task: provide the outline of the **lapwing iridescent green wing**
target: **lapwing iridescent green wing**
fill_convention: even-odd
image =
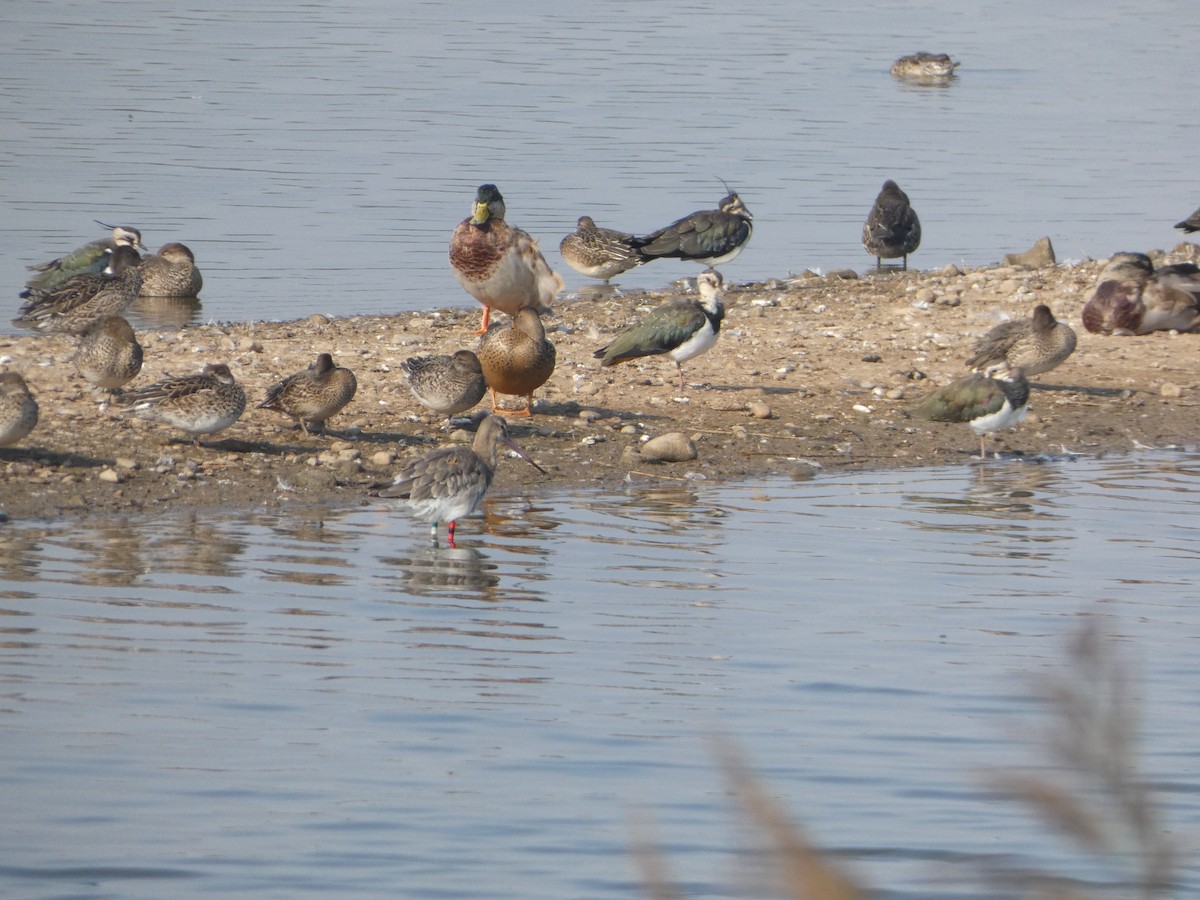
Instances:
[[[977,373],[940,388],[925,396],[913,409],[913,415],[932,421],[967,424],[980,438],[980,459],[986,459],[986,435],[1018,425],[1026,417],[1029,394],[1029,383],[1020,370],[1009,370],[990,377]]]
[[[720,296],[721,274],[714,270],[707,270],[696,277],[699,299],[686,298],[673,301],[652,311],[638,323],[620,332],[612,342],[593,354],[601,360],[601,366],[611,366],[622,361],[656,355],[668,355],[676,362],[682,393],[685,389],[682,363],[707,351],[716,344],[725,312]]]
[[[27,299],[31,290],[49,291],[66,280],[77,275],[92,275],[101,273],[109,264],[112,252],[119,246],[128,246],[136,250],[146,251],[138,229],[124,226],[103,226],[111,229],[112,233],[110,237],[90,242],[67,254],[47,262],[30,265],[26,268],[38,274],[30,276],[20,296]]]
[[[707,266],[714,266],[731,261],[745,248],[753,232],[753,217],[736,192],[731,192],[721,200],[717,210],[701,210],[679,219],[667,226],[635,240],[636,247],[644,261],[666,258],[671,258],[694,262]]]

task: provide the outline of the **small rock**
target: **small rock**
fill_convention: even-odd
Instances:
[[[135,470],[140,467],[137,461],[128,457],[117,457],[114,462],[118,469],[129,470]]]
[[[1047,236],[1040,239],[1028,250],[1021,253],[1007,254],[1004,259],[1005,265],[1014,266],[1036,267],[1056,265],[1056,257],[1049,236]]]
[[[669,432],[650,439],[641,448],[642,456],[667,462],[680,462],[693,460],[697,458],[697,450],[694,442],[686,435],[679,432]]]
[[[882,357],[878,354],[873,353],[864,355],[861,359],[862,362],[873,363],[878,363],[882,361]]]
[[[765,402],[761,400],[754,400],[747,405],[747,409],[751,416],[758,419],[769,419],[773,418],[773,412],[770,406]]]
[[[395,462],[396,454],[391,451],[379,451],[372,455],[371,460],[372,464],[377,467],[386,467],[390,466]]]
[[[99,480],[114,484],[121,483],[123,479],[122,475],[114,469],[110,467],[106,467],[98,475]]]
[[[578,418],[582,421],[588,423],[593,422],[600,418],[601,418],[601,413],[593,409],[582,409],[578,414]]]
[[[1163,398],[1178,398],[1182,396],[1183,392],[1183,386],[1170,382],[1166,382],[1160,386],[1159,392]]]

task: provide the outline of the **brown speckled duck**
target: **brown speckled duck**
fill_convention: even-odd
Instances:
[[[1139,335],[1158,330],[1200,331],[1200,272],[1194,264],[1188,263],[1163,267],[1156,271],[1150,258],[1145,253],[1121,252],[1113,255],[1101,271],[1096,284],[1084,306],[1081,315],[1083,325],[1090,332],[1111,335]]]
[[[894,77],[916,83],[929,83],[933,84],[945,82],[954,77],[954,70],[961,64],[951,59],[948,54],[921,51],[899,58],[891,65],[890,72]]]
[[[576,231],[564,237],[559,246],[560,255],[574,270],[587,277],[599,279],[607,283],[612,278],[641,264],[645,261],[636,248],[634,235],[597,226],[590,216],[582,216],[578,218]]]
[[[31,289],[15,323],[49,332],[81,334],[97,319],[105,315],[120,315],[137,299],[141,287],[140,256],[131,246],[121,245],[112,253],[108,267],[100,274],[77,275],[46,291]]]
[[[484,184],[477,189],[473,214],[458,225],[451,237],[449,255],[452,271],[462,287],[485,307],[479,335],[487,332],[493,307],[513,316],[525,308],[545,309],[550,306],[564,286],[562,278],[552,270],[538,248],[538,244],[526,231],[510,226],[505,220],[506,209],[504,199],[494,184]]]
[[[143,363],[143,350],[130,323],[120,315],[108,315],[96,320],[81,336],[73,361],[79,371],[88,382],[104,390],[112,392],[117,391],[139,374]]]
[[[129,392],[125,396],[131,410],[148,414],[186,432],[197,447],[201,446],[199,436],[221,432],[234,424],[244,411],[246,403],[245,393],[226,364],[207,364],[200,374],[168,377],[150,386]]]
[[[425,407],[435,413],[449,417],[466,411],[478,404],[486,392],[487,388],[481,365],[477,355],[471,350],[461,349],[450,355],[423,356],[408,358],[402,363],[409,386],[415,398]]]
[[[1077,339],[1074,330],[1065,323],[1057,321],[1047,305],[1038,303],[1029,318],[1003,322],[997,325],[976,340],[972,356],[965,362],[968,367],[988,375],[1005,368],[1020,368],[1028,376],[1049,372],[1062,363],[1076,348]]]
[[[326,421],[346,406],[353,398],[357,390],[356,377],[351,370],[334,364],[331,354],[323,352],[306,369],[289,376],[271,387],[265,399],[258,408],[281,412],[298,422],[306,434],[311,434],[313,429],[323,433]]]
[[[0,372],[0,447],[8,446],[22,439],[32,432],[38,421],[39,407],[22,376],[14,371]]]
[[[172,242],[162,246],[156,254],[144,256],[141,263],[142,283],[140,297],[167,297],[190,298],[196,297],[204,284],[200,271],[195,265],[195,258],[191,250],[182,243]]]
[[[523,415],[532,415],[532,393],[549,379],[555,368],[556,350],[552,343],[546,339],[544,327],[536,310],[528,308],[519,311],[509,326],[493,325],[482,339],[477,353],[487,385],[491,392],[494,410]],[[523,410],[499,410],[496,393],[525,396],[527,401]]]
[[[867,252],[877,257],[877,269],[881,268],[883,259],[903,258],[902,268],[907,271],[907,256],[917,250],[921,239],[921,227],[917,215],[911,206],[908,195],[890,178],[883,185],[865,221],[862,236],[863,245]]]

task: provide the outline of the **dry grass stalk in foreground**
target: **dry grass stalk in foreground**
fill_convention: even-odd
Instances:
[[[1126,667],[1090,620],[1073,639],[1069,648],[1070,667],[1060,676],[1044,679],[1039,687],[1052,721],[1043,736],[1043,745],[1056,768],[1052,774],[1007,774],[990,778],[992,784],[1011,797],[1029,805],[1055,832],[1094,854],[1100,862],[1119,871],[1129,866],[1118,880],[1121,888],[1143,898],[1165,896],[1171,891],[1175,856],[1147,784],[1139,774],[1137,702],[1130,695],[1131,679]],[[1024,873],[1021,880],[1050,881],[1048,873]]]
[[[1092,889],[1148,899],[1171,893],[1175,852],[1166,837],[1149,789],[1138,773],[1136,703],[1129,695],[1131,677],[1090,620],[1070,642],[1068,667],[1062,676],[1044,679],[1041,691],[1052,719],[1043,741],[1055,769],[1048,775],[996,775],[989,781],[1006,795],[1029,805],[1057,832],[1096,854],[1106,866],[1130,865],[1133,870],[1102,883],[1093,879]],[[754,776],[732,744],[719,741],[718,754],[740,808],[767,846],[764,885],[754,885],[754,896],[777,895],[792,900],[865,900],[871,893],[848,876],[811,843]],[[1024,897],[1042,900],[1092,900],[1075,879],[1044,872],[1009,868],[984,874]],[[636,842],[635,855],[643,876],[645,894],[655,900],[681,900],[685,895],[672,883],[665,859],[657,844],[645,839]]]

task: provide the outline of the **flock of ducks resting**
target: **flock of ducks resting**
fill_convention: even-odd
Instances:
[[[537,466],[510,438],[501,412],[531,416],[533,395],[553,374],[557,356],[540,319],[565,287],[528,233],[507,223],[504,198],[494,184],[478,187],[470,215],[452,231],[448,257],[455,278],[484,308],[477,349],[406,359],[403,369],[415,399],[437,415],[451,417],[473,408],[490,389],[494,414],[483,417],[472,446],[440,449],[410,463],[382,495],[401,498],[437,532],[438,523],[448,523],[452,545],[455,521],[477,509],[493,477],[499,445],[507,445]],[[124,390],[142,369],[142,349],[124,314],[139,296],[195,297],[203,281],[187,246],[171,242],[147,257],[137,228],[107,226],[112,236],[32,268],[17,323],[41,331],[77,336],[76,367],[91,384],[117,395],[128,410],[147,412],[188,434],[194,442],[230,427],[244,412],[248,399],[226,364],[207,364],[200,373],[166,378],[150,386]],[[696,279],[698,296],[678,299],[657,308],[593,353],[602,367],[657,354],[673,359],[684,392],[682,364],[713,347],[724,317],[721,274],[711,267],[735,259],[751,237],[754,219],[741,198],[731,190],[714,209],[696,211],[644,236],[599,227],[586,215],[560,245],[562,259],[583,275],[603,281],[662,257],[708,266]],[[911,412],[932,421],[966,423],[980,436],[980,457],[986,456],[986,435],[1018,424],[1027,412],[1029,377],[1051,371],[1075,351],[1076,334],[1041,303],[1026,320],[1003,322],[977,340],[966,363],[973,374],[928,394]],[[1155,330],[1200,331],[1200,271],[1192,263],[1155,269],[1145,253],[1117,253],[1107,262],[1082,311],[1082,323],[1090,331],[1108,334],[1141,334]],[[358,386],[354,374],[322,352],[311,365],[273,385],[258,407],[286,414],[309,434],[351,402]],[[886,181],[864,223],[863,246],[881,268],[884,259],[901,259],[903,268],[921,240],[920,224],[907,196],[893,180]],[[0,372],[0,447],[24,439],[38,423],[38,406],[20,373]],[[523,396],[524,407],[502,410],[496,394]],[[1176,226],[1188,234],[1200,229],[1199,210]],[[507,324],[490,322],[493,308],[509,316]]]

